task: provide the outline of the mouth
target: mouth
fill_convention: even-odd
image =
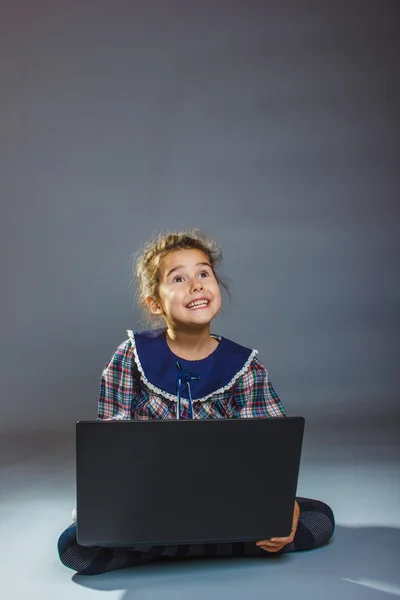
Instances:
[[[190,310],[199,310],[204,309],[208,307],[210,303],[210,301],[204,298],[203,299],[199,299],[190,303],[191,304],[186,305],[186,307]]]

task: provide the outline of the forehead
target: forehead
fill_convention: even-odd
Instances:
[[[184,267],[191,267],[201,262],[205,262],[210,263],[209,257],[202,251],[198,249],[182,249],[171,252],[161,259],[159,265],[161,278],[169,270],[181,265]]]

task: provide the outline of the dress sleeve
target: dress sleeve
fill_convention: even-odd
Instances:
[[[286,416],[284,408],[269,379],[268,372],[264,366],[259,362],[257,358],[254,358],[245,372],[238,380],[234,389],[234,399],[236,407],[236,418],[282,417]]]
[[[97,420],[128,420],[132,418],[132,403],[138,383],[132,349],[130,341],[127,340],[118,347],[101,374],[100,393],[98,403],[98,413]]]

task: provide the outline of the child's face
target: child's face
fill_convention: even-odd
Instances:
[[[148,301],[150,308],[154,314],[162,314],[168,326],[191,325],[207,325],[217,314],[221,307],[221,297],[219,285],[212,270],[208,256],[200,250],[196,249],[178,250],[170,253],[160,261],[160,281],[159,292],[160,302],[154,301]],[[194,301],[202,300],[201,304],[193,305]]]

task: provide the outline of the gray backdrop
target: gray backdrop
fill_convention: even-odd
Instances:
[[[130,285],[130,257],[155,231],[190,226],[202,228],[217,239],[224,251],[224,272],[231,281],[232,300],[212,330],[257,349],[289,414],[300,414],[317,422],[351,424],[356,416],[378,428],[398,421],[399,286],[399,3],[395,1],[245,1],[142,0],[138,1],[2,0],[0,24],[1,108],[1,431],[73,429],[75,420],[95,418],[101,371],[128,328],[141,328]]]

